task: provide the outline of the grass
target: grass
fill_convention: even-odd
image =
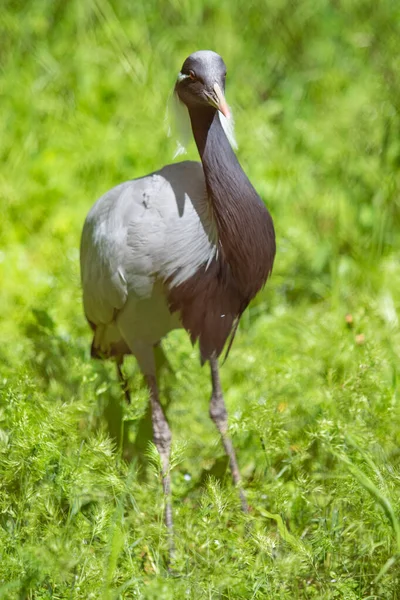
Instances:
[[[36,0],[30,3],[4,1],[1,8],[0,87],[2,114],[0,122],[0,306],[0,599],[245,598],[253,599],[400,599],[399,557],[400,431],[398,392],[400,281],[400,159],[399,8],[395,2],[282,0],[134,2]],[[233,436],[252,512],[247,519],[241,516],[218,435],[208,417],[209,376],[184,332],[173,332],[163,344],[169,363],[161,382],[174,438],[173,496],[177,552],[176,577],[166,573],[166,545],[159,475],[150,433],[146,391],[133,359],[127,363],[134,403],[126,408],[112,366],[89,359],[90,334],[82,313],[78,260],[79,237],[85,215],[96,198],[118,182],[145,174],[171,161],[175,145],[163,127],[166,100],[183,59],[195,49],[213,47],[228,63],[228,99],[236,114],[239,159],[274,216],[279,250],[272,279],[243,317],[235,343],[222,374]]]

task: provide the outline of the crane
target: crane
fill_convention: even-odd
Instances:
[[[230,120],[230,112],[224,96],[226,69],[223,59],[214,51],[202,50],[193,53],[185,60],[176,81],[174,94],[187,110],[201,162],[185,161],[168,165],[146,176],[120,184],[103,195],[90,210],[84,224],[81,242],[81,276],[85,314],[93,332],[91,355],[98,358],[114,358],[128,401],[129,396],[121,367],[125,354],[134,355],[144,376],[149,391],[154,442],[161,458],[163,491],[165,496],[165,521],[170,542],[170,556],[173,552],[173,521],[169,465],[171,442],[171,432],[160,401],[156,376],[154,349],[163,337],[175,328],[185,328],[193,344],[198,341],[202,363],[210,364],[212,390],[209,413],[219,431],[229,460],[233,482],[238,489],[243,511],[248,510],[234,448],[228,432],[228,418],[220,381],[218,359],[225,345],[230,348],[241,316],[250,301],[265,284],[272,270],[275,254],[275,234],[271,216],[241,167],[224,131],[220,114]]]

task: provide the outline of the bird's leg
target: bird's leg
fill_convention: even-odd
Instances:
[[[155,375],[146,375],[146,380],[150,393],[150,399],[152,414],[153,436],[154,442],[161,458],[162,470],[162,480],[165,499],[165,523],[168,531],[169,545],[169,552],[170,564],[173,559],[175,552],[173,534],[173,525],[171,495],[171,485],[169,465],[171,442],[171,432],[163,410],[159,400],[158,387]]]
[[[117,372],[118,376],[127,404],[130,404],[131,402],[127,378],[123,375],[122,369],[123,357],[118,357],[116,361]]]
[[[210,405],[210,415],[217,427],[221,435],[224,447],[229,459],[233,482],[238,489],[243,512],[248,512],[248,505],[244,491],[242,487],[240,474],[235,452],[231,439],[228,433],[228,417],[221,387],[217,357],[214,354],[209,360],[211,369],[212,389],[212,393]]]

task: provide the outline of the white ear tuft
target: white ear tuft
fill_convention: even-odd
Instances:
[[[187,152],[186,148],[191,138],[192,133],[189,114],[187,108],[180,100],[177,94],[173,91],[170,96],[168,101],[165,121],[167,125],[167,135],[176,141],[176,149],[173,158],[186,153]]]
[[[173,138],[176,142],[176,147],[173,158],[187,153],[187,147],[192,137],[192,132],[189,114],[186,106],[180,100],[175,91],[170,94],[167,106],[165,121],[168,137]],[[234,130],[234,121],[232,113],[229,106],[230,114],[230,119],[226,118],[220,111],[218,113],[221,124],[232,148],[237,150],[238,146],[236,140]]]
[[[221,124],[228,139],[233,149],[237,150],[238,146],[236,140],[234,130],[234,121],[232,112],[229,106],[230,118],[226,118],[220,111],[219,116]]]

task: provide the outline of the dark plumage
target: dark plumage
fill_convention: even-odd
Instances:
[[[176,288],[171,289],[169,296],[172,309],[180,311],[184,327],[190,332],[192,341],[199,339],[202,359],[207,360],[214,352],[218,356],[221,352],[230,332],[250,301],[265,283],[272,269],[275,253],[275,235],[271,217],[240,165],[223,130],[217,111],[208,104],[201,103],[198,96],[198,83],[188,83],[187,79],[176,84],[176,91],[188,107],[194,136],[202,162],[205,175],[208,197],[211,203],[218,233],[218,253],[213,259],[211,264],[203,267],[189,279]],[[190,57],[184,63],[183,70],[192,69],[196,74],[200,71],[202,79],[211,87],[212,78],[203,74],[202,60]],[[222,59],[216,55],[216,60],[221,74],[227,72]],[[191,85],[197,91],[193,100],[190,94]],[[215,68],[214,75],[219,70]]]

